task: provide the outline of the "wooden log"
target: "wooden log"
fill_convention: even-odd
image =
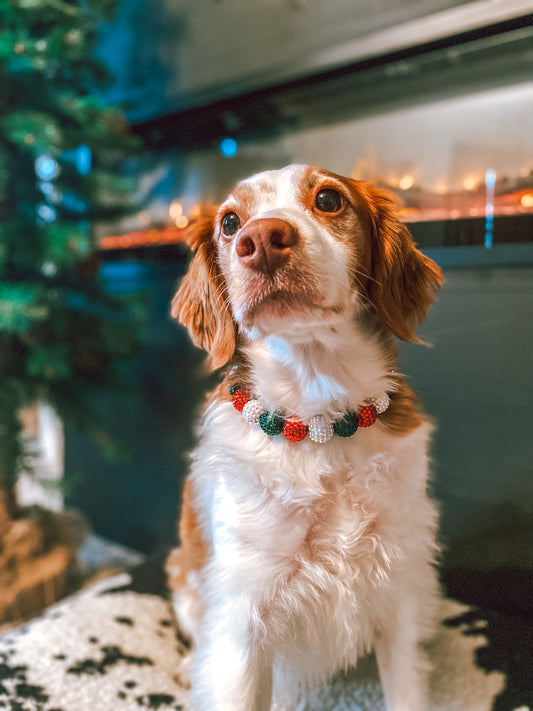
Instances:
[[[19,563],[16,572],[7,585],[3,585],[0,589],[0,623],[10,623],[28,618],[60,599],[65,594],[68,567],[73,562],[75,551],[71,546],[63,545],[57,545],[46,553]]]

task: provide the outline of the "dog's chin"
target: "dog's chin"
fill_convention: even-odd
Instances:
[[[241,310],[238,319],[241,329],[248,337],[253,339],[278,334],[296,333],[302,329],[307,333],[314,326],[318,326],[342,311],[341,307],[334,305],[327,305],[323,298],[304,293],[280,290],[262,296],[249,304]]]

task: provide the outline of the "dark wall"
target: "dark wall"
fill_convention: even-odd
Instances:
[[[66,475],[71,487],[67,494],[67,504],[81,508],[89,517],[97,533],[146,552],[174,541],[180,488],[193,438],[193,424],[198,401],[201,396],[203,379],[201,354],[191,346],[185,332],[172,321],[169,315],[169,306],[178,278],[185,268],[186,258],[182,256],[169,262],[115,261],[104,263],[101,275],[111,291],[138,295],[146,300],[146,317],[142,350],[132,366],[134,389],[128,392],[109,394],[98,404],[106,432],[114,438],[124,451],[110,459],[92,440],[67,426],[65,459]]]

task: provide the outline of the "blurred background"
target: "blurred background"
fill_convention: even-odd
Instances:
[[[359,179],[371,179],[396,192],[403,202],[402,216],[420,247],[444,269],[446,283],[420,334],[432,347],[400,344],[401,367],[436,423],[433,491],[441,506],[442,580],[449,593],[468,601],[484,601],[501,608],[530,612],[533,571],[533,329],[533,2],[525,0],[440,0],[412,1],[314,0],[123,0],[109,13],[109,3],[89,3],[96,11],[68,28],[76,2],[60,4],[43,16],[45,2],[1,3],[17,15],[0,49],[8,91],[1,103],[6,156],[20,150],[37,207],[20,209],[39,228],[39,274],[31,277],[34,297],[0,290],[0,362],[6,384],[24,358],[34,358],[10,390],[10,409],[24,405],[23,438],[40,443],[38,475],[26,474],[18,452],[16,474],[19,505],[42,499],[57,509],[74,507],[84,512],[96,533],[147,554],[166,548],[175,541],[179,498],[198,407],[212,380],[184,331],[169,320],[169,302],[189,259],[183,241],[189,214],[199,202],[219,201],[236,181],[255,172],[296,162],[313,164]],[[78,294],[73,318],[56,337],[61,344],[79,329],[77,353],[66,355],[52,349],[34,288],[45,279],[47,292]],[[35,250],[20,254],[23,237],[5,239],[0,261],[7,282],[27,284]],[[60,121],[38,105],[42,88],[63,90]],[[77,405],[87,399],[99,427],[79,428]],[[88,314],[105,320],[106,329],[84,341],[92,326],[79,324]],[[83,181],[99,182],[105,198],[80,197]],[[74,247],[53,229],[67,220],[77,236]],[[83,97],[84,121],[66,114]],[[22,192],[8,175],[3,185],[5,203],[9,192]],[[88,75],[88,57],[109,73]],[[120,360],[117,383],[104,379]],[[85,388],[66,387],[82,378]],[[95,308],[95,287],[103,292]]]

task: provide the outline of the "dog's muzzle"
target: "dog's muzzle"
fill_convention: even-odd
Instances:
[[[278,269],[286,264],[299,242],[299,234],[292,224],[282,219],[271,217],[252,220],[241,231],[236,242],[236,253],[241,263],[246,267],[270,276]]]

